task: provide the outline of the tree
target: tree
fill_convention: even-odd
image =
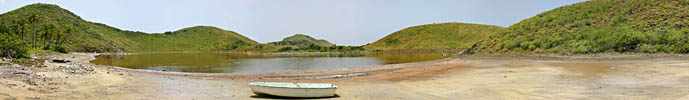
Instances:
[[[6,56],[14,58],[28,58],[29,56],[27,52],[28,52],[28,49],[24,46],[22,45],[20,41],[18,41],[16,35],[10,33],[9,29],[3,26],[0,26],[0,56]]]
[[[30,28],[38,21],[38,17],[35,13],[31,13],[33,14],[30,14],[28,18],[26,20],[28,21],[26,26],[24,26]],[[33,47],[36,47],[40,45],[41,44],[37,43],[37,41],[39,38],[38,34],[31,35],[34,37],[32,44]],[[24,30],[27,31],[29,30]]]
[[[15,22],[13,22],[17,24],[13,26],[15,27],[13,27],[15,31],[14,33],[19,35],[19,36],[21,39],[21,41],[20,41],[22,45],[26,46],[26,44],[24,40],[25,40],[24,38],[26,34],[26,27],[24,27],[28,25],[26,25],[26,21],[24,20],[19,20]]]
[[[50,49],[50,45],[52,44],[52,40],[51,40],[54,34],[56,34],[55,29],[55,25],[51,24],[44,24],[42,30],[40,34],[41,39],[44,41],[43,49],[48,50]]]
[[[0,25],[0,34],[10,34],[11,30],[8,28],[4,26]]]
[[[65,36],[70,35],[74,32],[74,27],[73,27],[69,25],[65,27],[64,34],[58,34],[57,39],[58,37],[57,41],[58,39],[58,43],[56,47],[57,48],[62,48],[61,46],[66,40],[64,38]]]

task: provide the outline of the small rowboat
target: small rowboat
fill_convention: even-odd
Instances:
[[[251,88],[252,92],[258,95],[268,95],[286,97],[328,97],[335,96],[335,90],[339,87],[331,83],[299,83],[277,82],[251,82],[249,84]]]

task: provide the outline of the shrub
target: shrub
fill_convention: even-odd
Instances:
[[[68,50],[66,48],[62,47],[56,47],[52,50],[60,53],[68,53]]]
[[[25,46],[21,44],[21,43],[15,35],[6,33],[0,33],[0,56],[8,56],[14,58],[27,58],[29,57],[28,48]]]
[[[293,50],[292,47],[286,46],[284,47],[282,47],[277,50],[280,52],[289,51]]]

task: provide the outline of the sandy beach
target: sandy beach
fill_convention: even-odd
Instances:
[[[252,93],[246,83],[256,81],[324,82],[332,82],[340,86],[335,97],[317,99],[371,100],[410,99],[414,100],[473,99],[509,99],[514,100],[525,99],[529,100],[540,99],[659,99],[663,100],[684,99],[689,99],[689,59],[683,56],[656,57],[625,59],[631,57],[605,58],[575,58],[553,59],[499,57],[458,57],[422,62],[375,66],[347,69],[316,71],[258,74],[201,74],[151,71],[130,69],[87,63],[99,54],[88,53],[34,55],[34,58],[47,59],[41,64],[28,65],[6,64],[0,65],[0,98],[7,100],[25,99],[100,99],[156,100],[161,99],[191,100],[232,99],[242,100],[249,99],[275,99],[275,97],[256,96]],[[50,59],[66,59],[74,62],[62,63],[53,63]],[[328,77],[334,75],[347,76],[348,77]]]

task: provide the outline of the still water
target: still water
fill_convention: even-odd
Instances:
[[[310,56],[275,56],[253,55],[225,53],[148,53],[125,55],[102,55],[95,57],[97,58],[90,63],[118,66],[127,68],[166,71],[204,73],[259,73],[282,72],[291,72],[313,70],[336,69],[361,67],[388,64],[392,64],[425,61],[441,59],[449,56],[443,56],[444,53],[436,52],[438,53],[391,53],[369,54],[330,55]]]

